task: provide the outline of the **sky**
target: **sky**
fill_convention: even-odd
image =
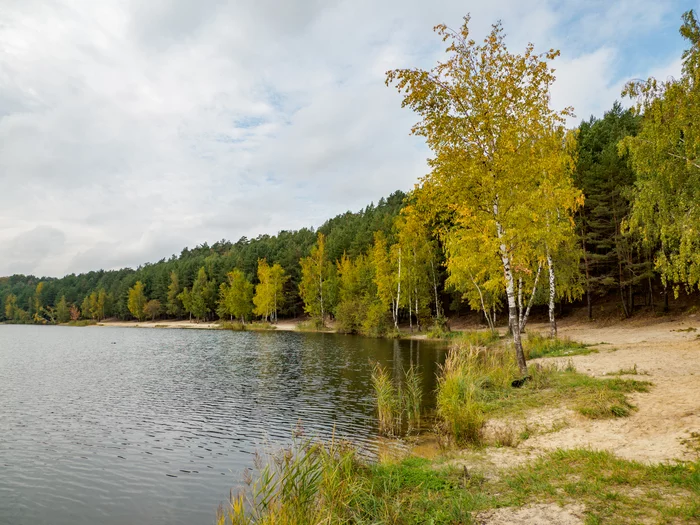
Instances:
[[[326,219],[348,210],[355,211],[399,189],[408,191],[427,170],[428,151],[421,138],[409,135],[416,114],[402,108],[399,93],[384,84],[386,70],[404,67],[430,68],[444,56],[444,45],[431,29],[439,22],[457,28],[469,12],[471,33],[480,41],[498,19],[502,21],[510,51],[522,51],[529,41],[539,50],[561,49],[551,103],[556,108],[575,107],[571,127],[592,115],[601,116],[618,98],[625,81],[636,78],[679,76],[684,43],[678,33],[683,11],[700,8],[699,1],[647,0],[429,0],[1,0],[0,5],[0,276],[16,273],[52,276],[152,263],[199,244],[321,225]]]

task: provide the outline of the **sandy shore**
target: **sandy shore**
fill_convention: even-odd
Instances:
[[[170,329],[203,329],[208,330],[221,329],[221,325],[217,322],[200,322],[185,320],[167,320],[145,321],[141,322],[137,321],[122,321],[109,319],[103,321],[94,326],[128,327],[129,328],[147,328]],[[283,321],[273,325],[276,330],[285,331],[294,331],[299,321]]]

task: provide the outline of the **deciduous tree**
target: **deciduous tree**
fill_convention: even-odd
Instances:
[[[128,293],[128,300],[127,302],[128,308],[132,315],[139,320],[143,320],[145,316],[144,310],[147,300],[144,290],[144,286],[141,281],[137,281]],[[85,315],[84,310],[82,315]]]
[[[660,273],[664,284],[671,284],[677,296],[680,287],[695,288],[700,286],[700,183],[700,130],[698,126],[700,119],[700,26],[693,11],[684,13],[680,32],[690,46],[683,54],[682,76],[678,79],[637,81],[628,83],[623,93],[637,100],[636,111],[642,115],[641,129],[636,136],[624,138],[620,151],[629,153],[636,176],[634,200],[629,221],[630,230],[639,234],[647,247],[655,250],[655,267]]]
[[[558,113],[550,108],[550,88],[555,78],[549,62],[560,54],[553,50],[538,55],[530,43],[523,54],[513,54],[507,50],[501,25],[496,23],[481,45],[471,38],[467,16],[461,28],[456,32],[443,25],[436,26],[436,32],[448,43],[446,59],[430,70],[402,69],[387,72],[387,83],[394,83],[403,95],[403,106],[410,107],[422,118],[412,129],[413,134],[424,136],[433,153],[430,163],[431,172],[421,183],[430,189],[424,193],[418,192],[418,198],[430,197],[429,207],[451,211],[454,220],[447,232],[448,241],[479,245],[485,264],[491,264],[496,255],[501,264],[511,326],[518,326],[515,266],[520,246],[538,243],[554,202],[543,198],[540,188],[547,180],[557,181],[568,176],[572,158],[565,146],[565,119],[573,113],[570,108]],[[518,365],[523,375],[528,374],[519,328],[512,331]],[[580,194],[573,193],[555,204],[561,216],[568,217]],[[456,261],[447,258],[448,272]]]

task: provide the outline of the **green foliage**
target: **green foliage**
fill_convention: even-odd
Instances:
[[[70,309],[66,300],[65,296],[63,295],[56,306],[56,319],[58,323],[66,323],[71,320],[71,316]]]
[[[617,101],[611,110],[605,113],[602,119],[591,118],[581,123],[578,136],[578,159],[574,180],[586,196],[586,202],[578,212],[576,218],[577,229],[584,252],[582,258],[586,291],[589,299],[615,292],[620,297],[623,311],[627,316],[631,315],[630,292],[651,276],[651,267],[645,253],[640,251],[635,239],[625,232],[623,221],[629,214],[636,176],[630,165],[629,154],[619,155],[617,144],[626,137],[636,136],[641,120],[630,110],[624,110]]]
[[[325,322],[326,314],[331,312],[336,303],[337,293],[337,280],[335,268],[332,262],[327,259],[325,236],[319,232],[316,245],[312,248],[309,256],[302,258],[300,262],[302,277],[299,286],[300,296],[304,303],[304,311],[313,317],[320,320],[322,326]]]
[[[147,299],[144,292],[144,286],[141,281],[137,281],[128,293],[128,306],[129,310],[134,317],[140,321],[145,318],[144,308],[147,302]],[[85,300],[81,309],[84,317],[86,316],[86,310],[90,310],[90,305],[89,298],[86,297],[87,304]]]
[[[146,317],[150,317],[153,322],[156,317],[160,315],[162,311],[161,303],[156,299],[150,299],[144,306],[144,314]]]
[[[672,284],[677,295],[680,286],[690,289],[700,287],[700,207],[696,205],[700,200],[700,134],[696,124],[700,116],[700,26],[692,10],[684,14],[680,32],[690,46],[683,54],[683,70],[680,78],[661,81],[651,78],[645,82],[633,81],[626,86],[624,94],[637,99],[637,112],[643,116],[639,133],[633,137],[626,137],[621,146],[621,151],[630,155],[631,164],[637,176],[629,224],[631,231],[639,235],[647,248],[655,251],[655,266],[662,276],[663,282]]]
[[[228,282],[220,284],[219,301],[217,311],[220,318],[230,317],[232,319],[237,318],[242,323],[249,319],[253,312],[253,296],[254,286],[246,278],[242,271],[235,269],[227,274]]]
[[[184,310],[184,307],[180,298],[181,290],[180,288],[178,275],[175,271],[171,271],[170,276],[170,283],[168,286],[166,305],[166,313],[177,318],[181,316]]]
[[[71,274],[61,278],[40,278],[30,275],[16,275],[0,278],[0,320],[19,322],[19,318],[33,317],[35,309],[33,304],[37,283],[44,282],[40,297],[45,312],[56,306],[63,295],[69,305],[78,305],[94,291],[104,289],[108,298],[105,315],[126,319],[133,318],[128,306],[128,291],[138,281],[142,282],[145,294],[151,299],[158,299],[166,308],[167,316],[178,317],[186,313],[179,297],[185,288],[191,289],[200,268],[205,267],[208,279],[213,281],[214,303],[221,283],[227,281],[227,273],[234,269],[242,271],[249,280],[256,275],[258,259],[265,258],[271,266],[278,262],[290,279],[284,290],[286,299],[279,311],[280,315],[291,316],[301,315],[303,308],[298,292],[301,275],[300,259],[308,254],[317,237],[315,231],[306,228],[296,231],[281,231],[276,235],[261,235],[254,239],[242,238],[235,242],[223,240],[210,245],[206,243],[192,248],[185,248],[179,255],[153,263],[147,263],[135,269],[127,268],[109,271],[93,271],[79,275]],[[403,203],[405,193],[398,191],[389,196],[356,212],[348,212],[329,220],[318,229],[326,238],[328,260],[335,261],[345,252],[353,258],[371,248],[374,231],[381,231],[391,238],[394,221]],[[16,296],[17,320],[6,317],[4,309],[9,294]],[[177,285],[173,285],[173,271],[177,279]],[[209,304],[211,311],[216,310],[216,304]],[[42,316],[46,319],[48,315],[44,312]]]
[[[183,305],[184,309],[192,316],[199,320],[205,320],[211,312],[215,309],[215,282],[208,279],[206,270],[203,265],[198,271],[197,276],[192,285],[191,289],[185,288],[178,296]]]
[[[447,57],[431,70],[404,69],[387,72],[387,83],[394,83],[403,96],[403,104],[420,114],[420,120],[412,129],[413,133],[424,137],[433,154],[430,163],[431,171],[417,190],[417,207],[433,222],[450,215],[449,223],[443,222],[441,234],[446,240],[447,271],[454,277],[452,285],[477,289],[482,309],[486,313],[490,310],[481,287],[492,289],[494,295],[506,291],[511,324],[517,324],[516,283],[520,267],[529,271],[563,251],[573,236],[571,215],[582,202],[582,195],[572,184],[573,137],[565,131],[565,119],[572,114],[570,107],[559,113],[550,108],[549,90],[555,79],[549,62],[559,55],[554,49],[539,55],[530,44],[521,55],[507,51],[502,26],[497,22],[481,45],[471,38],[467,16],[457,32],[440,24],[434,30],[448,43]],[[520,329],[512,331],[521,374],[527,371],[520,341]],[[554,273],[549,288],[554,291]]]
[[[283,268],[278,264],[270,266],[264,258],[258,262],[258,278],[260,282],[255,288],[255,294],[253,298],[254,307],[253,313],[262,317],[265,322],[276,322],[278,311],[284,303],[284,286],[289,278],[285,273]]]

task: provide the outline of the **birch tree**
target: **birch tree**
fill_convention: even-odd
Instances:
[[[565,118],[573,114],[570,108],[557,112],[550,108],[550,88],[556,76],[548,63],[559,55],[558,51],[550,50],[543,54],[536,53],[532,44],[528,44],[523,54],[513,54],[507,50],[501,25],[496,23],[480,45],[470,36],[468,16],[458,31],[439,24],[434,30],[448,43],[446,59],[430,70],[400,69],[387,72],[387,84],[394,84],[403,96],[403,105],[419,113],[420,121],[412,127],[412,133],[424,137],[434,156],[429,161],[431,170],[421,183],[430,185],[431,206],[451,210],[455,217],[446,237],[454,242],[479,240],[480,252],[488,264],[496,255],[500,263],[507,300],[510,326],[518,326],[516,286],[513,262],[521,245],[536,242],[538,231],[547,227],[539,208],[542,204],[538,189],[544,173],[552,177],[565,176],[567,150],[563,147]],[[518,366],[525,377],[527,370],[519,329],[513,329],[512,333]],[[564,204],[561,213],[569,213]]]
[[[260,282],[255,288],[255,294],[253,298],[254,307],[253,313],[262,317],[265,321],[276,322],[278,309],[283,305],[284,300],[283,289],[284,285],[289,278],[285,273],[283,269],[277,262],[271,267],[264,258],[258,261],[258,278]]]
[[[327,258],[325,236],[319,232],[316,245],[311,250],[310,256],[300,259],[301,273],[301,281],[299,285],[300,296],[304,302],[304,310],[324,327],[326,315],[331,312],[333,306],[332,299],[335,295],[334,290],[336,278],[335,266]]]
[[[624,138],[620,152],[629,152],[636,177],[634,199],[629,221],[630,230],[638,234],[647,247],[655,250],[655,268],[660,272],[664,285],[671,285],[677,297],[680,288],[700,288],[700,131],[697,126],[700,119],[700,25],[693,11],[684,12],[680,33],[690,45],[684,54],[681,78],[662,81],[651,78],[646,81],[628,83],[623,94],[637,100],[636,112],[642,115],[641,128],[637,136]]]

